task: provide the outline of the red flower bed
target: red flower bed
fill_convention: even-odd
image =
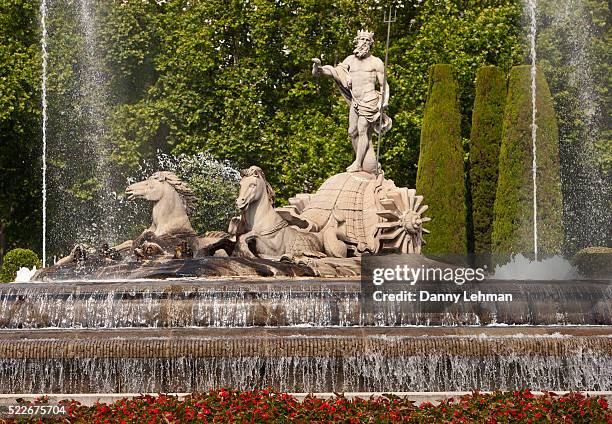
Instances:
[[[97,404],[88,408],[74,401],[63,401],[69,415],[63,416],[0,419],[0,423],[26,422],[63,423],[161,423],[314,423],[555,423],[603,423],[612,424],[612,414],[605,399],[574,393],[559,396],[551,392],[536,397],[529,390],[510,392],[497,392],[489,394],[474,393],[434,405],[427,403],[416,406],[411,401],[390,395],[369,399],[357,399],[349,400],[341,396],[329,399],[308,397],[302,402],[287,394],[266,390],[247,392],[235,390],[221,389],[207,393],[195,393],[182,400],[166,395],[137,397],[132,399],[123,399],[111,404]]]

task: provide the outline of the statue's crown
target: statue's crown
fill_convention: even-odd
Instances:
[[[374,32],[371,32],[367,30],[361,29],[363,30],[358,30],[356,39],[357,38],[361,37],[365,37],[372,41],[373,41],[374,37]]]

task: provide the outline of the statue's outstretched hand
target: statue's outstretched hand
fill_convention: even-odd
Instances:
[[[312,74],[315,78],[316,77],[320,74],[321,70],[321,60],[317,58],[313,58],[312,60],[313,64],[312,69]]]

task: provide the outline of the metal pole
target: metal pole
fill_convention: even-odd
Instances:
[[[387,80],[387,74],[388,54],[390,39],[390,33],[391,23],[396,22],[397,18],[397,10],[394,11],[393,18],[391,17],[393,10],[391,4],[389,7],[389,13],[388,18],[385,11],[383,21],[388,24],[387,26],[387,32],[384,67],[383,82],[381,89],[381,102],[380,107],[379,128],[377,150],[376,157],[377,163],[376,176],[378,177],[380,170],[379,162],[380,154],[380,147],[382,143],[383,133],[382,129],[383,121],[384,107],[383,105],[385,100]]]

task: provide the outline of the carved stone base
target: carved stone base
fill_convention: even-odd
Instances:
[[[261,259],[214,257],[174,259],[170,256],[162,256],[151,260],[119,262],[95,258],[84,263],[73,263],[49,267],[42,269],[35,274],[33,281],[92,280],[135,279],[158,279],[196,277],[237,277],[241,276],[266,277],[355,277],[360,275],[360,258],[326,258],[318,260],[313,259],[303,262],[294,263]]]

